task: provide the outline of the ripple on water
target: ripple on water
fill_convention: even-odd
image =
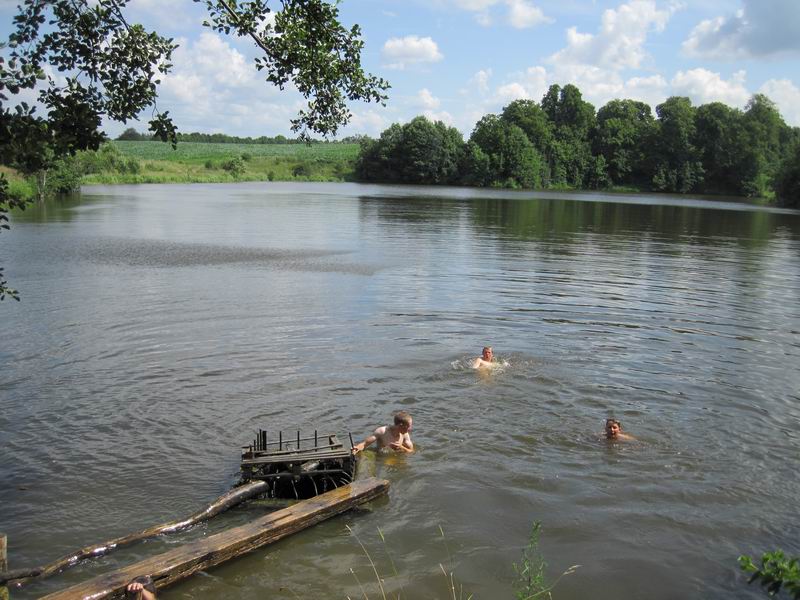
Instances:
[[[16,565],[40,563],[81,545],[191,512],[229,487],[237,475],[239,446],[250,442],[256,429],[290,432],[311,428],[363,437],[402,407],[413,413],[417,454],[405,458],[365,453],[364,471],[392,479],[391,495],[368,512],[337,519],[187,582],[166,597],[317,597],[335,589],[361,596],[349,569],[369,580],[364,553],[343,526],[348,523],[388,574],[390,551],[399,575],[386,575],[387,587],[410,597],[436,597],[445,587],[438,565],[452,559],[456,576],[475,597],[510,597],[512,572],[533,520],[543,521],[542,551],[555,572],[580,562],[581,570],[558,583],[564,597],[706,598],[736,595],[729,578],[739,553],[795,544],[800,399],[798,395],[800,252],[800,225],[793,215],[736,211],[531,197],[447,189],[423,197],[407,188],[321,187],[300,199],[300,188],[254,185],[171,188],[168,203],[156,187],[103,191],[95,209],[69,212],[71,221],[17,222],[10,264],[26,264],[18,284],[26,296],[0,320],[0,340],[14,340],[0,351],[0,441],[3,448],[0,529],[12,536]],[[142,547],[79,573],[116,566],[251,517],[235,510],[214,525]],[[598,437],[607,416],[619,418],[640,443],[609,444]],[[507,364],[490,373],[468,367],[487,342]],[[20,598],[39,596],[46,588],[32,589]]]

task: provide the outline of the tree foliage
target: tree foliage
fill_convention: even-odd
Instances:
[[[448,127],[441,121],[432,122],[422,115],[403,125],[395,124],[383,132],[378,140],[362,140],[361,153],[355,169],[360,179],[368,181],[401,182],[433,184],[446,184],[456,182],[458,176],[464,150],[464,143],[460,132],[454,128]]]
[[[0,46],[0,164],[8,165],[23,174],[37,176],[39,195],[45,194],[47,171],[82,149],[97,149],[106,137],[99,128],[105,118],[125,123],[147,109],[153,110],[148,129],[156,138],[177,144],[177,130],[167,110],[161,113],[156,104],[159,79],[169,71],[171,56],[177,45],[171,40],[130,21],[126,16],[127,0],[25,0],[19,4],[8,41]],[[282,89],[291,83],[309,102],[292,122],[292,129],[305,139],[313,132],[328,136],[350,120],[347,101],[385,102],[388,82],[364,72],[359,61],[363,43],[358,25],[346,30],[338,20],[338,3],[324,0],[281,0],[278,10],[271,14],[278,0],[194,0],[207,8],[209,18],[205,24],[218,32],[250,37],[261,50],[254,66],[263,73],[266,81]],[[8,195],[8,187],[0,182],[0,215],[7,226],[7,212],[19,203]],[[38,107],[14,98],[24,91],[38,91]],[[10,292],[5,282],[0,279],[0,299]]]
[[[795,142],[792,151],[788,152],[785,158],[782,162],[776,176],[775,189],[776,196],[779,203],[785,206],[790,207],[800,208],[800,143]]]
[[[448,177],[433,177],[434,163],[440,160],[436,145],[424,140],[431,125],[418,118],[407,125],[393,124],[376,140],[363,139],[357,175],[364,180],[417,183],[457,183],[476,186],[602,188],[621,186],[675,193],[697,192],[769,197],[773,193],[782,205],[800,205],[800,150],[800,129],[787,126],[772,102],[761,94],[753,97],[744,111],[716,102],[694,107],[688,98],[672,97],[656,107],[656,117],[647,103],[629,99],[611,100],[596,113],[574,85],[552,85],[539,103],[531,100],[514,100],[497,115],[486,115],[477,122],[468,142],[462,146],[456,175],[448,168]],[[455,135],[450,140],[450,154],[458,154]]]

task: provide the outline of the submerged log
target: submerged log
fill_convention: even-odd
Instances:
[[[57,593],[46,596],[41,600],[67,600],[113,598],[123,598],[126,585],[135,577],[145,575],[152,577],[155,586],[160,589],[187,577],[196,572],[204,570],[283,538],[382,495],[388,491],[389,481],[368,478],[336,489],[259,518],[251,522],[193,542],[110,573],[105,574]]]
[[[0,585],[7,583],[11,586],[20,587],[35,579],[45,578],[65,570],[86,559],[107,554],[118,548],[162,534],[173,533],[190,527],[215,516],[242,502],[247,499],[267,491],[270,484],[262,481],[254,481],[228,491],[203,509],[184,519],[156,525],[136,533],[114,539],[106,542],[85,547],[44,566],[0,572]]]

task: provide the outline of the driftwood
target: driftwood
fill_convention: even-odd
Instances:
[[[114,598],[123,598],[126,585],[135,577],[149,574],[157,588],[161,589],[196,572],[204,570],[278,540],[385,494],[389,486],[388,481],[368,478],[333,490],[321,495],[299,502],[288,508],[273,512],[248,523],[211,536],[193,541],[185,545],[47,596],[41,600],[66,600]]]
[[[201,510],[182,520],[156,525],[136,533],[114,539],[106,542],[85,547],[44,566],[0,572],[0,586],[5,584],[15,587],[20,587],[35,579],[39,579],[51,576],[71,567],[86,559],[107,554],[118,548],[159,535],[177,532],[209,519],[250,498],[268,490],[269,484],[262,481],[253,481],[229,491]]]

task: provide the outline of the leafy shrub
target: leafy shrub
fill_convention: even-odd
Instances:
[[[61,193],[71,193],[77,191],[80,186],[82,173],[80,170],[80,165],[74,157],[69,157],[56,161],[47,174],[46,189],[46,194]]]
[[[776,595],[782,588],[795,600],[800,600],[800,557],[787,558],[781,550],[772,551],[762,554],[760,567],[756,565],[751,557],[744,555],[739,557],[740,568],[745,572],[752,573],[748,583],[758,581],[770,596]]]
[[[242,152],[241,157],[242,161],[247,162],[249,162],[253,157],[251,153],[247,152]]]
[[[234,157],[227,160],[222,163],[222,168],[229,173],[235,178],[237,178],[243,174],[245,170],[245,165],[243,160],[239,157]]]
[[[209,159],[210,160],[206,160],[204,164],[205,169],[210,170],[214,168],[214,164],[213,161]]]
[[[275,175],[274,171],[270,170],[267,175],[269,181],[274,181],[275,177]]]

